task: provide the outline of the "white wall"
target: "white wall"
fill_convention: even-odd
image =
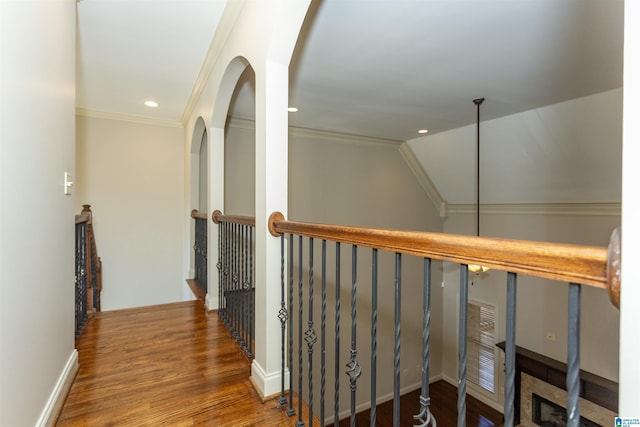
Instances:
[[[184,236],[183,221],[184,189],[183,132],[181,128],[77,116],[77,210],[84,203],[90,204],[94,213],[94,225],[98,251],[103,261],[102,309],[109,310],[181,301],[185,279],[182,270],[183,255],[182,248]]]
[[[31,426],[52,421],[55,414],[56,399],[65,393],[59,389],[78,367],[74,344],[74,196],[63,195],[63,176],[65,171],[74,172],[75,49],[75,1],[0,1],[0,212],[0,426]]]
[[[378,140],[307,130],[289,129],[289,220],[428,231],[441,231],[441,222],[437,212],[415,178],[406,166],[395,144]],[[422,259],[403,257],[402,326],[402,370],[407,369],[407,376],[402,377],[402,387],[419,388],[421,374],[415,367],[421,364],[422,312]],[[230,214],[251,214],[251,197],[254,192],[251,167],[253,163],[254,132],[249,123],[237,121],[227,129],[228,142],[225,153],[227,157],[225,185],[226,205]],[[393,383],[393,346],[394,320],[393,297],[394,273],[393,254],[380,252],[379,259],[378,356],[378,397],[389,398]],[[371,249],[360,248],[358,254],[358,359],[364,371],[359,381],[358,404],[364,409],[370,400],[370,370],[371,272]],[[335,245],[327,243],[327,308],[327,402],[333,402],[335,287]],[[350,343],[351,246],[343,246],[341,261],[341,366],[348,362]],[[441,263],[434,263],[433,280],[430,373],[433,378],[442,372],[441,341]],[[315,331],[320,335],[321,261],[320,242],[315,242],[314,304]],[[349,410],[348,377],[341,373],[341,410]],[[308,298],[308,243],[304,242],[304,299]],[[315,347],[314,373],[315,383],[319,388],[320,346],[319,340]],[[297,259],[297,238],[294,244],[296,251],[294,266],[296,289],[294,317],[298,322],[297,299],[298,264]],[[308,311],[305,302],[303,326],[306,330]],[[306,343],[303,343],[305,368],[307,363]],[[307,399],[306,380],[302,395]],[[319,398],[318,388],[313,395]]]
[[[481,214],[481,228],[483,236],[601,246],[608,246],[611,231],[620,224],[620,215],[589,215],[588,210],[581,214],[520,214],[505,209]],[[566,363],[567,339],[567,284],[524,276],[519,276],[517,294],[517,345]],[[581,369],[617,381],[618,373],[619,311],[610,303],[607,291],[584,286],[582,290],[581,347]],[[457,315],[459,292],[459,266],[445,262],[445,275],[443,334],[445,341],[443,349],[444,375],[450,379],[457,379]],[[497,342],[505,340],[506,300],[506,272],[490,271],[469,287],[469,298],[497,305],[499,326],[497,336]],[[443,228],[446,233],[475,234],[475,214],[453,212],[447,219]],[[495,369],[499,375],[496,389],[501,390],[505,384],[500,361]],[[555,333],[557,341],[549,341],[546,336],[547,331]],[[497,400],[502,404],[502,396]],[[503,356],[499,350],[496,355]]]

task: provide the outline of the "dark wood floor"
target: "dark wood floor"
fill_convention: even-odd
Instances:
[[[90,321],[78,344],[80,369],[58,420],[59,426],[290,426],[295,425],[296,417],[288,418],[274,400],[262,404],[249,379],[250,365],[215,312],[207,312],[200,301],[188,302],[100,313]],[[431,386],[432,411],[440,426],[454,426],[456,422],[456,388],[441,381]],[[501,414],[468,397],[467,410],[467,426],[490,427],[501,425]],[[403,401],[401,425],[413,425],[412,415],[418,412],[417,394]],[[377,426],[391,426],[392,406],[389,402],[377,407]],[[358,415],[356,426],[369,426],[369,412]],[[306,412],[302,419],[308,420]]]
[[[457,388],[443,380],[430,384],[430,393],[431,402],[430,409],[438,425],[447,427],[457,425]],[[503,425],[503,417],[501,413],[489,407],[471,396],[467,396],[466,403],[466,426],[471,427],[497,427]],[[400,426],[411,426],[417,423],[412,417],[420,412],[419,398],[421,390],[417,390],[402,397],[400,407]],[[392,427],[393,402],[389,401],[378,405],[376,409],[376,426],[385,427]],[[356,427],[369,427],[371,418],[369,409],[356,415]],[[341,420],[340,427],[350,427],[350,420]]]

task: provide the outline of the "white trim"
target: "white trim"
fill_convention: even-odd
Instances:
[[[267,374],[259,364],[255,358],[251,365],[251,375],[252,381],[258,392],[263,400],[281,392],[281,374],[280,370],[270,374]],[[286,371],[285,374],[285,384],[288,384],[288,376]]]
[[[343,133],[316,129],[288,126],[289,135],[298,137],[319,138],[332,142],[355,145],[377,146],[386,147],[392,147],[396,148],[402,145],[403,141]],[[249,119],[236,117],[228,117],[228,127],[232,128],[255,131],[255,124],[253,119]]]
[[[57,420],[59,414],[62,409],[68,393],[72,385],[79,368],[78,357],[78,352],[74,348],[58,380],[55,385],[45,406],[38,420],[35,425],[39,427],[50,426],[54,426]]]
[[[439,212],[442,219],[446,218],[448,214],[448,206],[446,201],[445,201],[435,185],[428,175],[410,147],[408,143],[404,142],[399,146],[399,151],[406,164],[417,179],[427,195]]]
[[[400,395],[402,396],[416,390],[420,389],[422,385],[421,382],[419,382],[400,388]],[[393,398],[393,391],[376,397],[376,406],[392,400]],[[356,406],[355,414],[371,409],[371,399]],[[350,409],[344,409],[339,413],[339,417],[341,420],[349,417],[351,413]],[[429,378],[430,384],[443,379],[442,375],[440,374]],[[334,419],[334,414],[324,419],[325,425],[333,424]]]
[[[183,129],[181,122],[162,119],[140,116],[118,113],[105,112],[85,109],[81,108],[76,108],[75,114],[78,116],[111,120],[130,122],[135,123],[170,127]]]
[[[531,203],[497,204],[481,204],[481,210],[482,214],[507,215],[548,215],[571,216],[621,216],[621,203],[613,202],[604,202],[602,203]],[[474,214],[476,208],[474,204],[448,204],[449,214]]]
[[[211,293],[207,293],[205,297],[205,307],[206,307],[208,311],[217,310],[218,308],[218,295],[216,295]]]
[[[494,400],[487,399],[487,396],[480,393],[469,387],[467,387],[467,394],[475,398],[490,407],[503,414],[504,414],[504,407],[498,402]],[[443,380],[453,386],[457,388],[458,384],[458,381],[450,377],[443,373]]]

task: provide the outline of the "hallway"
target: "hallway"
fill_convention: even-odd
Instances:
[[[250,365],[215,312],[207,313],[200,300],[100,313],[88,324],[78,344],[80,369],[59,418],[57,426],[184,426],[199,425],[222,426],[287,426],[295,424],[295,417],[290,418],[278,407],[276,399],[262,404],[249,380]]]

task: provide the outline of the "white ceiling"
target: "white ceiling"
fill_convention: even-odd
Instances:
[[[313,0],[291,64],[290,104],[301,109],[290,117],[290,125],[404,141],[417,137],[417,129],[428,128],[432,135],[474,123],[476,116],[472,99],[483,95],[482,120],[488,120],[622,87],[623,0]],[[226,2],[222,0],[80,0],[78,4],[78,109],[115,115],[131,115],[179,123]],[[243,118],[253,118],[253,84],[240,82],[230,114]],[[151,97],[160,103],[159,109],[149,110],[142,102]],[[517,172],[519,159],[516,152],[509,160]],[[443,192],[444,199],[456,199],[456,195]],[[433,180],[446,183],[446,174]],[[549,201],[557,201],[558,197],[550,194]],[[494,198],[508,203],[508,198]]]

